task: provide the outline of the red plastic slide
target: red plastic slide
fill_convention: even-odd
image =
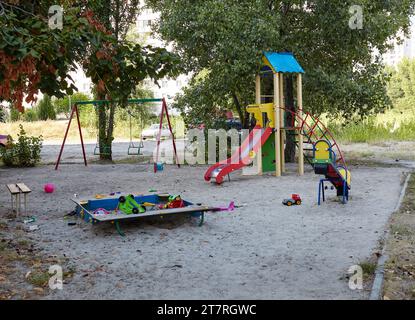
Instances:
[[[209,182],[213,178],[215,179],[217,184],[222,184],[224,177],[234,171],[239,170],[248,165],[252,163],[251,151],[257,153],[259,149],[268,139],[273,132],[273,128],[268,128],[264,129],[259,126],[256,126],[242,144],[240,148],[233,154],[231,158],[217,163],[209,168],[205,174],[205,180]]]

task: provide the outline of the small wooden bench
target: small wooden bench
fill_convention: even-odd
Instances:
[[[21,199],[20,195],[23,194],[24,196],[24,205],[25,213],[27,213],[27,195],[32,192],[31,189],[27,187],[24,183],[20,183],[16,184],[8,184],[7,187],[11,195],[11,200],[12,212],[15,208],[14,209],[14,204],[15,202],[16,210],[16,215],[19,216],[21,207]]]

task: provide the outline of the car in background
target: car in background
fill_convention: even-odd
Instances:
[[[239,120],[235,119],[229,119],[225,122],[227,130],[236,129],[237,131],[241,131],[242,129],[242,124]]]
[[[6,147],[8,143],[8,136],[6,135],[0,135],[0,147]]]
[[[157,139],[159,132],[160,125],[158,124],[153,124],[147,129],[143,130],[142,135],[142,139],[144,140],[150,138],[152,138]],[[170,138],[171,136],[171,131],[166,128],[162,127],[161,134],[161,138]]]

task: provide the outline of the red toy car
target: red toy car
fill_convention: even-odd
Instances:
[[[292,194],[291,199],[285,199],[283,202],[283,204],[287,206],[300,205],[302,204],[302,201],[300,195],[296,194]]]

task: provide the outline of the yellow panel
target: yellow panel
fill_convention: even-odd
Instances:
[[[264,56],[263,55],[262,61],[264,64],[265,65],[269,67],[274,73],[277,73],[276,69],[275,71],[273,67],[269,62],[268,59]]]
[[[271,103],[267,104],[253,105],[248,105],[247,112],[253,114],[257,122],[257,125],[260,125],[262,128],[263,122],[263,113],[267,113],[268,121],[269,121],[268,126],[268,127],[275,128],[275,120],[274,105]]]
[[[331,160],[330,153],[330,144],[326,141],[318,141],[315,146],[315,160],[320,161]]]
[[[260,105],[261,114],[262,113],[267,113],[268,121],[269,119],[268,127],[275,128],[275,121],[274,104],[272,103],[268,103],[270,104],[264,104]]]
[[[253,114],[257,122],[257,126],[258,125],[262,127],[263,120],[262,118],[262,114],[259,105],[249,105],[246,110],[248,111],[246,112]]]
[[[350,171],[343,168],[339,168],[339,172],[343,178],[344,179],[345,179],[347,175],[347,182],[348,186],[351,186],[351,175]]]

